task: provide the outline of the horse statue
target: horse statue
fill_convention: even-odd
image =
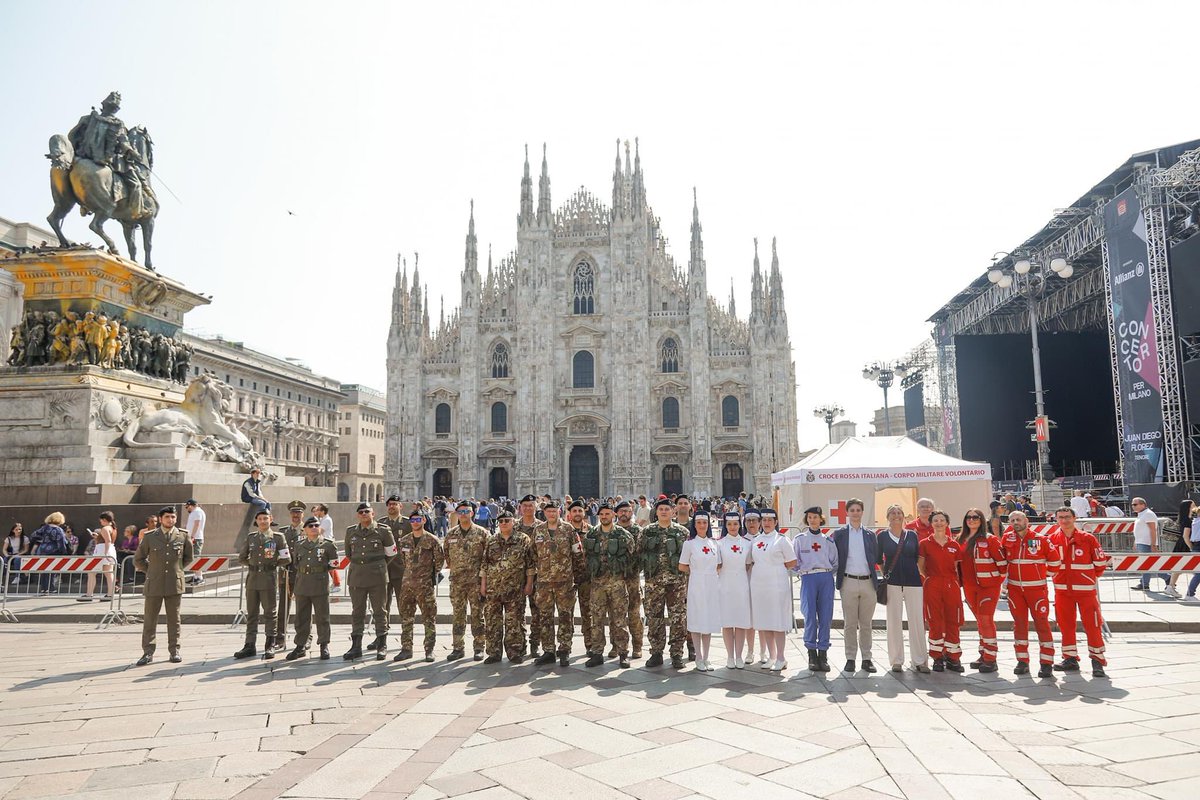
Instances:
[[[125,131],[124,126],[113,114],[119,109],[120,95],[114,92],[106,99],[102,115],[93,110],[91,117],[84,117],[68,137],[58,134],[51,137],[47,157],[51,162],[50,181],[54,207],[47,220],[63,247],[71,247],[60,226],[67,215],[78,203],[83,215],[93,214],[89,228],[101,237],[111,254],[119,254],[116,246],[102,228],[108,219],[116,219],[123,227],[130,258],[136,260],[135,229],[141,227],[145,254],[144,265],[152,271],[151,246],[155,218],[160,207],[149,182],[149,173],[153,165],[153,143],[145,128],[141,126]],[[85,147],[87,152],[76,152]]]

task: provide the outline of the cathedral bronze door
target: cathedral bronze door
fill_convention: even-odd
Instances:
[[[569,492],[574,498],[587,497],[598,497],[600,493],[599,454],[594,445],[576,445],[571,450],[569,458]]]
[[[451,497],[453,493],[452,488],[452,473],[451,469],[441,468],[434,471],[432,481],[432,492],[433,496]]]
[[[661,493],[668,495],[677,495],[683,493],[683,475],[681,467],[675,464],[663,466],[662,472]]]
[[[742,467],[738,464],[725,464],[722,470],[722,496],[726,498],[736,498],[744,489],[743,472]]]
[[[495,499],[509,497],[509,477],[507,468],[497,467],[490,470],[488,496]]]

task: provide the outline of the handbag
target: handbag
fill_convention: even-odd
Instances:
[[[908,535],[908,531],[906,530],[899,543],[897,543],[896,555],[892,562],[892,567],[883,573],[881,581],[876,588],[877,600],[878,604],[887,606],[887,588],[890,575],[894,568],[896,562],[899,558],[903,547]]]

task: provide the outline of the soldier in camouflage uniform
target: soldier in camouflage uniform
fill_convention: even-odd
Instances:
[[[258,625],[261,611],[266,634],[265,659],[274,658],[274,650],[278,577],[277,573],[280,566],[290,563],[290,554],[284,535],[271,529],[272,514],[265,510],[259,510],[255,516],[256,529],[249,532],[240,547],[238,563],[246,567],[245,598],[247,605],[247,623],[245,643],[242,649],[234,653],[235,660],[255,655]]]
[[[280,569],[278,575],[276,625],[274,642],[268,640],[267,646],[281,651],[286,645],[287,626],[294,589],[297,565],[294,559],[284,569]],[[290,523],[280,528],[279,532],[284,536],[289,551],[294,555],[297,544],[303,539],[303,523],[306,506],[302,501],[294,500],[289,503]]]
[[[535,569],[533,560],[532,543],[526,534],[515,532],[511,512],[504,511],[498,518],[498,533],[489,538],[480,573],[480,593],[485,599],[485,618],[488,656],[484,663],[493,664],[500,661],[500,651],[503,646],[511,662],[520,663],[523,659],[522,651],[525,645],[524,618],[524,598],[532,594]]]
[[[593,667],[603,664],[604,629],[603,623],[606,612],[610,621],[613,646],[619,656],[619,666],[626,669],[629,665],[628,595],[625,579],[632,566],[634,550],[634,538],[628,531],[614,524],[615,512],[611,505],[605,504],[599,508],[599,526],[591,529],[583,541],[586,562],[592,590],[590,623],[594,647],[585,666]]]
[[[581,552],[574,561],[573,570],[583,629],[585,648],[589,653],[593,651],[592,631],[589,623],[591,616],[591,585],[585,560]],[[592,530],[592,526],[585,521],[585,507],[582,501],[576,500],[570,504],[568,512],[568,520],[579,534],[581,539],[587,535]]]
[[[378,523],[387,527],[391,532],[395,541],[399,543],[403,536],[411,532],[411,525],[406,517],[401,515],[401,498],[397,495],[392,495],[387,498],[386,505],[387,514]],[[404,570],[404,559],[397,557],[388,562],[387,590],[385,596],[385,609],[390,620],[393,596],[396,602],[396,608],[399,610]],[[377,645],[373,642],[366,647],[367,650],[375,650]]]
[[[337,548],[333,542],[322,537],[321,522],[315,517],[309,517],[303,524],[303,536],[292,552],[292,565],[296,570],[296,579],[293,585],[296,598],[295,649],[285,657],[290,662],[308,654],[313,613],[316,617],[317,640],[321,660],[328,660],[330,656],[329,572],[334,569],[338,560]]]
[[[457,504],[456,512],[458,518],[456,524],[448,530],[443,541],[450,580],[449,592],[453,611],[452,634],[452,650],[447,660],[451,661],[463,658],[465,654],[464,636],[469,612],[475,661],[482,660],[485,647],[482,601],[479,592],[479,574],[489,534],[487,530],[473,522],[474,510],[473,504],[463,500]]]
[[[642,527],[633,522],[633,506],[627,501],[623,501],[616,506],[617,524],[629,532],[634,537],[634,550],[630,567],[626,574],[625,580],[628,598],[628,624],[631,637],[632,658],[640,659],[642,655],[644,629],[642,615]],[[607,654],[611,658],[618,654],[615,648]]]
[[[535,592],[537,608],[541,610],[538,622],[540,629],[538,637],[547,651],[534,662],[539,665],[552,664],[557,656],[561,665],[568,666],[574,631],[574,612],[576,599],[575,582],[575,565],[582,553],[581,540],[575,528],[559,519],[560,506],[555,500],[543,508],[547,521],[535,529],[532,535],[536,571]],[[557,650],[550,650],[554,642],[554,622],[556,609],[558,616]]]
[[[663,651],[666,644],[666,631],[663,609],[667,609],[670,619],[670,654],[673,668],[683,669],[684,641],[686,637],[686,578],[678,569],[678,560],[688,530],[672,521],[673,507],[669,500],[661,499],[655,505],[656,521],[642,531],[643,567],[646,576],[645,593],[645,605],[651,653],[645,666],[654,667],[663,665]]]
[[[526,534],[532,542],[535,537],[536,529],[544,523],[544,511],[541,515],[543,519],[539,519],[538,497],[528,494],[521,499],[518,506],[520,514],[514,524],[514,531]],[[541,615],[536,599],[537,595],[537,582],[535,577],[534,592],[528,599],[530,615],[530,623],[529,644],[530,652],[536,654],[540,645]]]
[[[370,601],[376,634],[375,646],[376,660],[381,660],[386,656],[389,624],[385,603],[388,570],[387,563],[398,556],[396,543],[388,527],[375,522],[372,507],[367,503],[360,503],[357,508],[358,524],[347,527],[345,537],[345,552],[350,561],[347,582],[352,601],[351,634],[352,646],[343,656],[343,660],[353,660],[362,657],[362,641],[365,624],[367,602]]]
[[[414,511],[408,518],[412,528],[411,533],[402,538],[398,546],[400,558],[404,560],[404,575],[399,610],[402,633],[401,651],[395,656],[394,661],[401,661],[412,657],[413,635],[415,610],[419,607],[423,620],[425,662],[432,662],[436,636],[436,599],[435,590],[444,561],[443,549],[436,536],[426,531],[424,516]]]

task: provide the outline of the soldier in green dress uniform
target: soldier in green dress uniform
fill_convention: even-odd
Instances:
[[[291,557],[284,534],[271,529],[272,514],[265,510],[259,510],[255,516],[256,529],[249,532],[240,548],[238,562],[246,568],[245,587],[245,597],[247,608],[246,636],[244,647],[234,654],[235,660],[255,655],[258,626],[261,612],[265,629],[266,639],[264,659],[272,659],[274,655],[278,578],[279,567],[290,563]]]
[[[372,507],[367,503],[360,503],[357,509],[359,523],[346,529],[345,545],[346,555],[350,559],[349,574],[347,581],[352,601],[352,646],[343,656],[344,660],[353,660],[362,657],[362,641],[365,624],[367,602],[370,601],[376,634],[375,646],[376,660],[383,660],[387,651],[388,615],[385,604],[388,581],[387,562],[397,557],[398,552],[395,540],[387,526],[376,523]]]
[[[296,564],[294,559],[295,547],[303,537],[303,523],[306,506],[302,501],[294,500],[287,505],[290,516],[290,523],[280,528],[279,532],[283,535],[290,551],[293,555],[293,560],[278,572],[277,606],[274,649],[281,650],[286,646],[287,624],[289,618],[296,577]],[[268,647],[272,646],[272,642],[268,641]]]
[[[145,574],[142,647],[143,654],[136,664],[142,666],[151,663],[156,646],[156,630],[159,613],[165,604],[167,623],[169,656],[172,663],[181,663],[180,644],[180,601],[184,591],[185,569],[194,559],[192,542],[187,533],[175,527],[176,513],[174,507],[163,507],[159,513],[159,526],[142,537],[134,557],[135,570]]]
[[[286,660],[295,660],[306,655],[310,644],[310,633],[314,612],[316,619],[317,639],[321,660],[328,660],[330,636],[329,571],[335,569],[338,558],[337,548],[333,542],[322,537],[320,521],[315,517],[309,517],[303,524],[304,537],[296,544],[292,561],[296,571],[294,590],[296,598],[295,639],[295,649],[287,655]]]

